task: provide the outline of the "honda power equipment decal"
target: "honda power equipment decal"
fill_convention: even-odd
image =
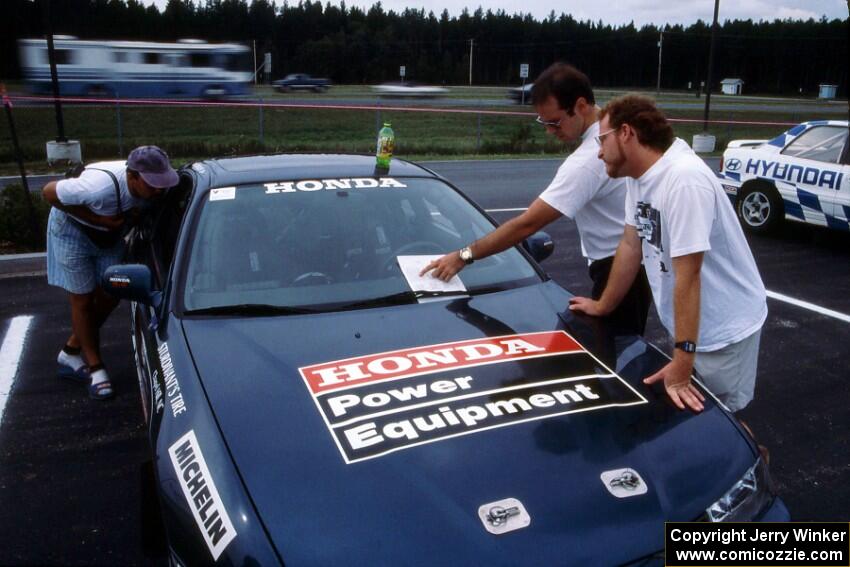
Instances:
[[[642,396],[562,330],[475,339],[374,354],[302,367],[300,372],[347,464],[419,445],[494,428],[571,413],[647,403]]]

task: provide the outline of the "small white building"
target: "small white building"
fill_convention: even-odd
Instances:
[[[819,97],[821,99],[833,99],[836,97],[837,85],[827,84],[820,84]]]
[[[726,78],[721,81],[722,94],[735,95],[740,95],[741,93],[744,82],[743,80],[736,78]]]

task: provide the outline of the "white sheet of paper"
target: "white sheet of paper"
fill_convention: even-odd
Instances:
[[[449,282],[445,282],[432,276],[431,272],[426,273],[423,277],[419,275],[422,269],[432,261],[443,256],[441,255],[403,255],[397,257],[398,263],[411,289],[415,292],[423,291],[426,292],[465,292],[466,288],[460,278],[456,274]]]

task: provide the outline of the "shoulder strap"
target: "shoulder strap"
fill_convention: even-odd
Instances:
[[[101,171],[108,174],[111,179],[112,179],[116,193],[117,204],[118,210],[118,214],[121,214],[123,212],[122,207],[122,202],[121,198],[120,185],[118,180],[114,173],[109,170],[91,167],[86,168],[88,169]]]

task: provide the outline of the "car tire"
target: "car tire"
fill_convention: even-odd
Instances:
[[[775,231],[780,225],[784,217],[784,205],[775,187],[771,184],[763,182],[744,184],[736,203],[736,213],[745,230],[752,233],[769,233]]]
[[[86,88],[86,96],[93,98],[104,98],[110,96],[109,90],[103,85],[91,85]]]
[[[134,306],[131,317],[131,338],[134,354],[134,359],[138,382],[140,390],[140,398],[144,419],[150,425],[152,412],[151,404],[154,400],[150,392],[151,384],[149,383],[150,375],[146,358],[147,352],[147,346],[143,331],[140,324],[141,318],[139,311],[140,307]]]
[[[204,88],[201,95],[202,98],[208,100],[217,100],[222,98],[227,95],[227,90],[220,86],[216,85],[212,85]]]

